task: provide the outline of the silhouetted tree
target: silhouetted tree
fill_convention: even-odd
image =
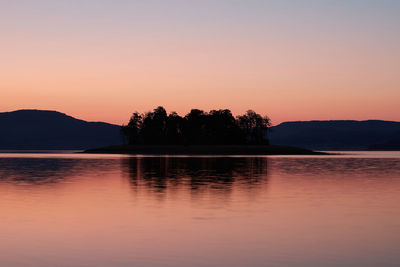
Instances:
[[[251,144],[268,144],[267,133],[268,128],[270,125],[270,119],[266,116],[263,117],[252,110],[248,110],[245,114],[237,117],[239,125],[243,130],[247,139],[247,142]]]
[[[144,117],[142,126],[141,133],[144,143],[149,144],[164,144],[166,140],[166,133],[167,115],[166,111],[163,107],[159,106],[152,112],[146,113]]]
[[[212,144],[243,144],[245,140],[244,136],[241,131],[237,122],[233,116],[230,110],[226,109],[224,110],[211,110],[207,118],[206,128],[207,130],[207,135],[209,139]]]
[[[198,109],[193,109],[183,118],[175,112],[171,112],[168,116],[166,111],[163,107],[159,106],[151,112],[148,112],[144,115],[134,112],[127,126],[122,126],[121,132],[127,136],[130,144],[181,144],[202,145],[211,144],[215,145],[242,144],[268,144],[267,131],[270,124],[270,119],[266,116],[263,117],[252,110],[248,110],[245,114],[235,118],[229,109],[212,110],[208,113]]]
[[[140,142],[139,137],[139,133],[142,127],[143,121],[143,115],[138,113],[139,112],[134,112],[129,121],[128,125],[124,126],[124,124],[121,128],[121,130],[122,134],[128,137],[128,142],[131,144],[138,143]]]
[[[185,144],[206,144],[206,133],[205,129],[206,125],[205,126],[206,120],[206,114],[204,111],[196,109],[192,109],[189,114],[188,114],[184,117],[185,121],[184,130],[184,138]]]
[[[166,132],[166,140],[168,144],[183,144],[184,142],[183,135],[184,119],[177,114],[176,112],[173,112],[168,115],[167,119]]]

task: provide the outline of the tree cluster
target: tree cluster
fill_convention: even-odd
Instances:
[[[137,112],[133,113],[127,125],[123,125],[121,129],[122,134],[127,137],[129,144],[174,145],[233,145],[256,144],[268,144],[267,131],[270,124],[270,119],[266,116],[262,116],[251,110],[247,111],[244,115],[234,117],[229,109],[212,110],[208,113],[198,109],[192,109],[186,116],[182,117],[175,112],[168,114],[164,108],[160,106],[150,112],[143,114]]]

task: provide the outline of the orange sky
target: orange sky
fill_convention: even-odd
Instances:
[[[85,0],[82,5],[77,1],[61,1],[57,4],[46,1],[21,5],[0,2],[0,33],[2,37],[0,48],[0,112],[28,108],[57,110],[85,120],[125,123],[133,111],[144,112],[162,104],[167,110],[185,114],[192,108],[206,109],[227,108],[238,114],[250,108],[270,116],[274,124],[289,120],[334,119],[371,119],[400,120],[398,105],[400,97],[400,38],[398,13],[400,5],[389,1],[365,3],[355,1],[335,5],[311,3],[300,5],[274,2],[266,3],[251,1],[246,5],[236,2],[222,1],[217,5],[208,0],[203,3],[171,1],[168,5],[153,1],[141,4],[122,1],[97,1]]]

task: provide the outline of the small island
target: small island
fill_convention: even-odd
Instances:
[[[193,108],[185,117],[179,116],[176,112],[172,112],[168,115],[165,109],[160,106],[150,112],[143,114],[136,112],[131,116],[128,124],[121,127],[121,133],[125,140],[125,144],[85,150],[84,153],[140,154],[145,155],[322,155],[327,153],[313,151],[295,147],[270,145],[268,138],[268,129],[271,123],[269,117],[261,115],[251,110],[242,115],[234,117],[229,109],[212,110],[207,112]]]
[[[84,153],[113,154],[123,154],[146,155],[325,155],[328,153],[314,151],[295,147],[270,145],[251,145],[247,146],[239,145],[232,145],[228,146],[224,145],[202,146],[197,145],[193,146],[177,145],[116,145],[107,147],[85,150]]]

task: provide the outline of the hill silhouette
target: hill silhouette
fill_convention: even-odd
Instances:
[[[400,139],[396,139],[398,140],[391,140],[387,142],[373,145],[369,146],[369,150],[395,150],[399,151],[400,149]]]
[[[7,150],[19,149],[24,150],[47,149],[51,150],[58,149],[85,149],[122,143],[122,139],[120,133],[120,126],[101,122],[89,122],[77,119],[60,112],[43,110],[18,110],[16,111],[0,113],[0,149]]]
[[[81,150],[116,145],[123,143],[120,126],[102,122],[87,122],[56,111],[38,110],[20,110],[0,113],[0,150],[47,150],[66,149]],[[316,150],[399,150],[400,122],[376,120],[360,121],[348,120],[340,121],[308,121],[286,122],[269,128],[268,136],[272,145],[293,146]]]
[[[270,127],[269,136],[271,144],[278,145],[298,146],[309,149],[320,150],[360,150],[377,149],[386,150],[395,149],[396,142],[392,140],[399,140],[400,132],[400,122],[376,120],[357,121],[353,120],[333,120],[331,121],[305,121],[285,122],[276,126]]]

